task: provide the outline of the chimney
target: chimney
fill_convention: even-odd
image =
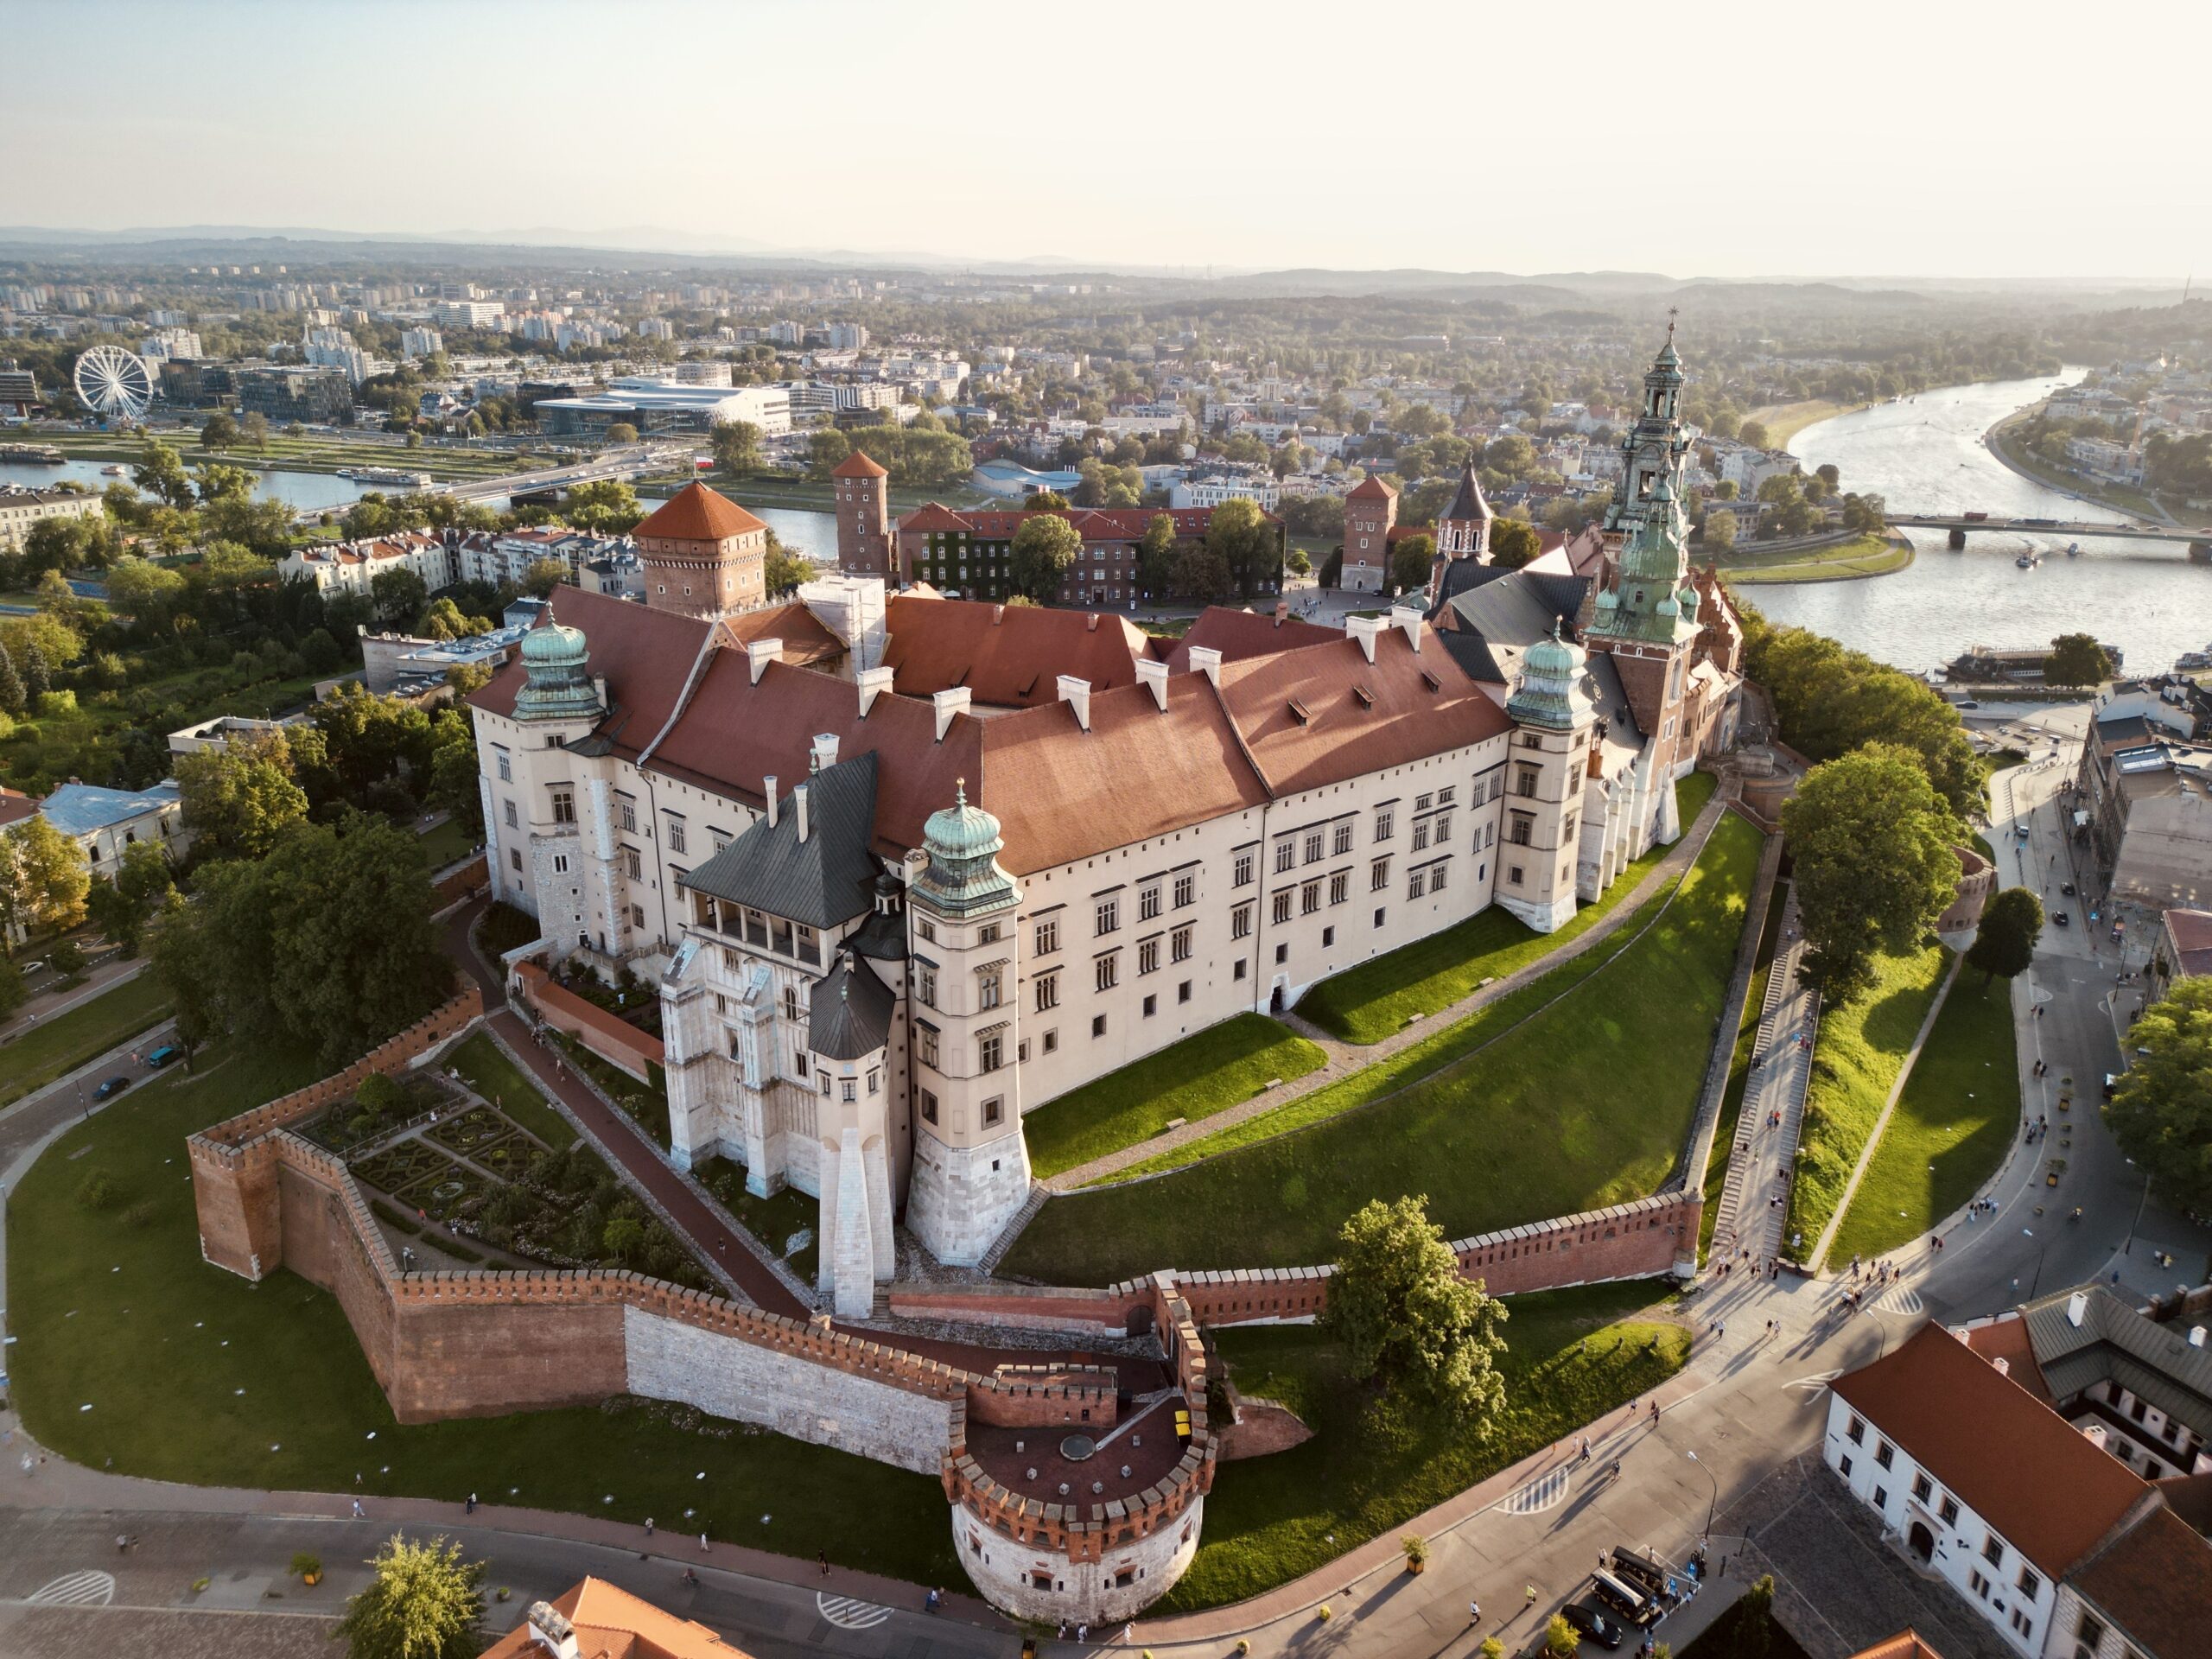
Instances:
[[[1188,660],[1192,670],[1204,673],[1214,686],[1218,687],[1222,655],[1219,649],[1192,645],[1188,652]]]
[[[2069,1324],[2075,1329],[2080,1329],[2083,1325],[2087,1306],[2087,1298],[2084,1293],[2076,1291],[2069,1297],[2066,1315]]]
[[[1347,616],[1344,625],[1346,631],[1359,645],[1366,660],[1371,664],[1375,660],[1377,640],[1388,625],[1379,617]]]
[[[956,687],[934,693],[932,698],[935,717],[935,741],[942,742],[955,716],[969,712],[971,692],[968,687]]]
[[[2009,1376],[2009,1362],[2002,1357],[1994,1357],[1991,1362],[1993,1367],[2000,1376]]]
[[[804,783],[794,787],[792,798],[797,817],[798,842],[804,844],[808,840],[810,828],[809,812],[809,786]]]
[[[895,671],[887,666],[861,670],[856,676],[859,696],[859,711],[861,718],[865,719],[878,696],[892,689]]]
[[[766,816],[768,825],[772,829],[777,825],[779,819],[778,777],[770,773],[763,778],[763,786],[766,801]]]
[[[2190,1346],[2201,1350],[2206,1347],[2207,1331],[2205,1326],[2200,1325],[2190,1327],[2187,1336],[2187,1340]]]
[[[1058,700],[1071,704],[1079,726],[1087,733],[1090,728],[1089,702],[1091,688],[1089,680],[1069,675],[1059,675],[1057,681]]]
[[[810,754],[810,773],[817,773],[836,764],[839,752],[839,740],[836,734],[818,734],[812,740]]]
[[[609,708],[607,676],[602,673],[594,676],[594,686],[598,704],[603,709]]]
[[[1135,669],[1138,682],[1148,688],[1158,708],[1163,711],[1166,709],[1168,671],[1167,664],[1162,660],[1147,658],[1136,661]]]
[[[578,1640],[569,1620],[547,1601],[537,1601],[531,1605],[528,1612],[527,1627],[533,1643],[557,1659],[578,1659],[580,1649]]]
[[[2104,1425],[2094,1422],[2085,1427],[2082,1431],[2089,1442],[2100,1449],[2107,1449],[2107,1433]]]
[[[782,648],[780,639],[747,640],[745,646],[749,667],[749,683],[757,684],[769,663],[776,660]]]
[[[1389,616],[1389,623],[1403,631],[1412,649],[1418,654],[1421,648],[1421,611],[1417,607],[1393,605]]]

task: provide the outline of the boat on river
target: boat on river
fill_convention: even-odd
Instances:
[[[2081,543],[2077,541],[2070,542],[2066,550],[2067,557],[2075,557],[2079,556],[2082,551]]]
[[[2016,557],[2016,566],[2024,569],[2034,569],[2041,563],[2040,556],[2033,551],[2024,551]]]

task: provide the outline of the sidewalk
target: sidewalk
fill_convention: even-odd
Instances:
[[[81,982],[67,988],[48,991],[33,996],[0,1029],[0,1046],[15,1040],[39,1024],[65,1014],[148,970],[149,964],[143,957],[125,960],[114,954],[86,971]]]
[[[1599,946],[1624,927],[1647,899],[1680,879],[1694,862],[1734,797],[1734,780],[1724,777],[1696,822],[1599,924],[1568,944],[1371,1045],[1348,1044],[1288,1011],[1278,1017],[1284,1025],[1322,1049],[1327,1058],[1319,1069],[1210,1116],[1059,1173],[1040,1183],[1052,1192],[1070,1192],[1110,1174],[1253,1119],[1382,1062]]]

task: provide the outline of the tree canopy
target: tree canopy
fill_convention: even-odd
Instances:
[[[1541,537],[1532,525],[1520,519],[1503,518],[1492,520],[1490,534],[1490,547],[1492,564],[1511,570],[1522,568],[1539,556],[1541,550]]]
[[[1425,592],[1435,556],[1436,543],[1433,535],[1423,533],[1402,537],[1390,550],[1389,578],[1391,584],[1410,596]]]
[[[1795,863],[1797,899],[1808,947],[1805,971],[1833,1001],[1844,1001],[1866,987],[1877,952],[1902,953],[1914,945],[1955,894],[1961,868],[1954,849],[1961,831],[1945,802],[1936,793],[1914,753],[1896,745],[1877,742],[1812,768],[1783,810],[1782,826]]]
[[[2201,1214],[2212,1208],[2212,978],[2199,976],[2177,981],[2164,997],[2145,1010],[2128,1035],[2137,1054],[2107,1110],[2107,1120],[2123,1151],[2147,1173],[2169,1205]]]
[[[1073,566],[1083,548],[1080,537],[1071,522],[1056,514],[1041,514],[1027,518],[1014,538],[1009,554],[1009,575],[1014,588],[1043,603],[1058,597],[1065,572]]]
[[[1984,972],[1986,983],[1995,976],[2015,977],[2031,966],[2044,920],[2044,907],[2036,892],[2024,887],[2007,887],[1993,895],[1983,911],[1974,942],[1967,952],[1967,964]]]
[[[479,1627],[484,1613],[483,1586],[488,1572],[487,1563],[464,1560],[460,1544],[442,1536],[416,1543],[396,1532],[370,1561],[374,1575],[369,1586],[351,1599],[334,1635],[347,1641],[349,1659],[474,1659],[481,1645]]]
[[[2044,679],[2050,684],[2075,687],[2101,684],[2113,673],[2110,656],[2094,635],[2085,632],[2072,632],[2060,635],[2052,640],[2052,650],[2044,664]]]
[[[1427,1217],[1425,1196],[1406,1196],[1388,1203],[1372,1199],[1344,1224],[1322,1324],[1327,1332],[1344,1343],[1351,1376],[1406,1392],[1418,1402],[1491,1420],[1503,1408],[1505,1389],[1495,1361],[1506,1344],[1497,1328],[1508,1319],[1506,1307],[1464,1275],[1442,1232]]]
[[[0,933],[12,956],[15,931],[55,931],[73,927],[86,918],[90,872],[83,850],[41,815],[33,814],[0,833]]]

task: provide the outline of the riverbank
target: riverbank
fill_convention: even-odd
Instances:
[[[1730,557],[1718,562],[1720,573],[1732,584],[1741,586],[1846,581],[1889,575],[1905,570],[1916,556],[1911,542],[1895,531],[1878,535],[1861,535],[1823,548],[1794,548],[1762,557],[1755,548],[1732,550]]]
[[[1848,404],[1828,399],[1810,399],[1789,404],[1768,405],[1752,410],[1744,417],[1746,423],[1756,421],[1765,428],[1767,448],[1787,449],[1792,439],[1803,429],[1816,423],[1872,406],[1865,403]]]
[[[499,476],[553,463],[550,460],[511,451],[455,450],[429,445],[415,448],[365,440],[271,435],[264,448],[241,444],[220,452],[202,448],[194,429],[153,429],[144,435],[123,433],[37,433],[35,442],[54,445],[72,460],[137,462],[149,437],[168,443],[187,464],[222,463],[257,470],[264,461],[272,469],[335,474],[348,467],[382,467],[424,473],[439,479],[459,480]]]
[[[2016,474],[2076,500],[2168,524],[2181,525],[2183,522],[2150,493],[2117,485],[2099,485],[2033,455],[2014,442],[2019,429],[2045,408],[2047,399],[2014,411],[1993,423],[1984,434],[1990,455]]]

